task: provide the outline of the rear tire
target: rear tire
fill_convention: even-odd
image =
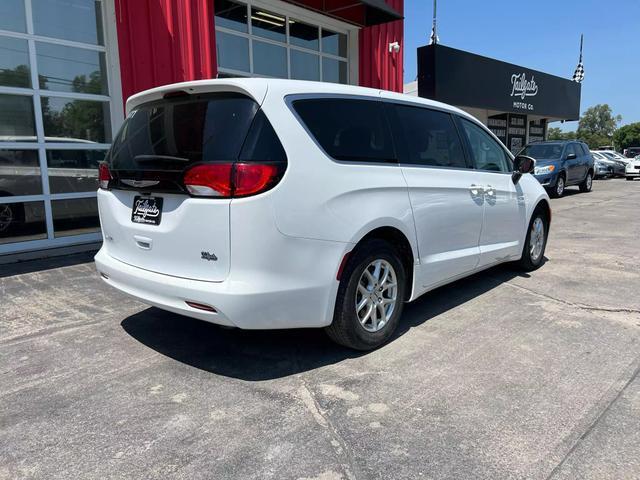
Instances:
[[[559,198],[563,196],[566,184],[566,181],[564,177],[564,174],[560,174],[558,177],[556,184],[550,192],[550,196],[553,198]]]
[[[333,323],[325,329],[329,337],[337,343],[350,348],[364,351],[374,349],[384,344],[390,339],[398,325],[404,303],[406,283],[406,272],[398,252],[388,242],[378,239],[371,239],[362,244],[352,253],[342,274],[336,300]]]
[[[580,191],[584,193],[589,193],[592,189],[593,179],[591,170],[587,174],[587,175],[583,181],[579,186]]]
[[[541,209],[536,209],[533,214],[530,221],[525,242],[523,249],[522,256],[518,264],[521,269],[528,272],[538,269],[542,265],[547,242],[549,224],[546,213]]]

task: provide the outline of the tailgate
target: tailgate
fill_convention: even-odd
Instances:
[[[99,190],[98,195],[98,204],[104,239],[105,252],[114,258],[128,264],[147,270],[173,276],[199,280],[219,282],[224,280],[229,273],[230,245],[230,231],[229,227],[230,199],[204,199],[194,198],[183,195],[157,192],[151,196],[162,199],[161,217],[159,225],[134,223],[132,219],[132,212],[135,196],[142,196],[139,192],[128,190]]]

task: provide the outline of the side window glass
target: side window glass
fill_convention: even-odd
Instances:
[[[396,115],[407,151],[407,162],[413,164],[441,167],[468,168],[464,155],[461,141],[451,115],[447,113],[420,107],[395,105]]]
[[[239,157],[240,161],[253,161],[286,162],[287,159],[286,154],[272,126],[263,111],[259,110],[256,115],[243,146]]]
[[[488,134],[483,129],[469,121],[461,118],[461,122],[469,143],[474,160],[475,167],[480,170],[484,170],[500,172],[510,172],[512,169],[510,163],[504,149]]]
[[[336,160],[370,162],[388,162],[396,160],[392,140],[382,102],[377,100],[367,100],[336,98],[319,98],[306,100],[297,100],[293,102],[293,107],[314,138],[327,154]]]

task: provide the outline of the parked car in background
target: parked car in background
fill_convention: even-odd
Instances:
[[[613,176],[617,176],[622,177],[625,175],[625,168],[629,160],[623,157],[615,152],[605,151],[600,151],[596,152],[611,166]],[[596,158],[594,154],[594,159]]]
[[[594,179],[609,177],[614,176],[614,172],[613,163],[603,155],[597,151],[590,151],[594,159]]]
[[[599,152],[604,155],[609,159],[614,161],[621,162],[625,165],[630,161],[630,159],[619,153],[613,150],[607,150]]]
[[[640,154],[633,159],[633,160],[628,163],[626,167],[625,176],[627,180],[632,180],[636,178],[640,177]]]
[[[624,148],[623,155],[627,158],[634,158],[639,155],[640,155],[640,146],[636,146],[632,147],[629,147],[625,149]]]
[[[535,162],[530,157],[514,157],[486,127],[464,111],[441,103],[380,90],[326,83],[268,79],[216,79],[171,85],[136,94],[127,101],[128,115],[100,169],[98,200],[104,243],[94,261],[105,283],[159,308],[218,324],[248,329],[326,327],[330,337],[340,344],[365,351],[389,341],[398,323],[404,304],[439,286],[503,262],[514,261],[528,271],[542,265],[551,216],[547,193],[531,175]]]
[[[594,160],[588,147],[584,142],[570,140],[572,141],[548,141],[531,143],[525,146],[519,154],[531,157],[536,160],[535,177],[548,191],[551,196],[557,198],[563,196],[566,186],[578,185],[582,192],[591,192],[594,173]]]

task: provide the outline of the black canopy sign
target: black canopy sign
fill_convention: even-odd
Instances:
[[[420,97],[429,98],[454,105],[487,109],[506,112],[539,115],[544,117],[568,120],[575,120],[579,118],[581,88],[579,84],[573,81],[516,65],[473,54],[441,45],[437,44],[418,48],[418,92]]]

